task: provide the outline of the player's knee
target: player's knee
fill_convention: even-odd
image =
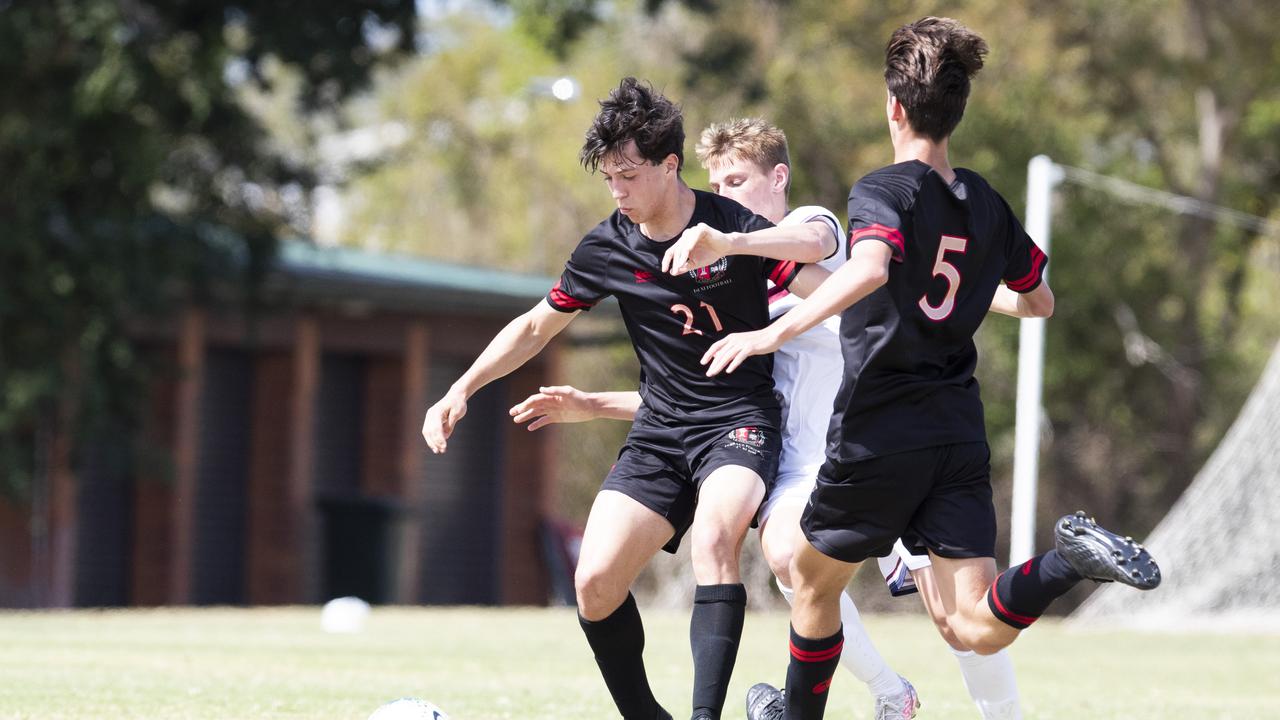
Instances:
[[[926,609],[940,636],[952,649],[963,652],[973,649],[963,643],[953,628],[947,615],[939,603],[926,603]]]
[[[954,650],[962,652],[969,651],[973,649],[961,641],[955,631],[953,630],[945,617],[934,617],[933,620],[941,638]]]
[[[839,596],[841,589],[833,589],[824,584],[807,582],[802,575],[797,574],[793,565],[792,572],[794,600],[795,606],[804,608],[809,607],[819,607],[839,602]]]
[[[997,653],[1007,647],[1007,643],[984,640],[984,641],[969,644],[968,649],[979,655],[987,656]]]
[[[793,546],[789,543],[768,542],[762,546],[766,561],[774,575],[784,586],[792,587],[791,571],[790,570],[793,557]]]
[[[608,616],[626,598],[626,588],[619,588],[606,571],[602,568],[579,565],[575,575],[575,593],[579,611],[587,620],[598,620]]]
[[[741,542],[741,538],[735,536],[731,530],[717,526],[695,527],[691,535],[691,556],[695,575],[700,583],[736,581],[732,579],[737,573]]]
[[[1008,644],[992,637],[980,624],[953,622],[946,626],[952,637],[950,639],[944,631],[943,638],[954,648],[961,650],[970,650],[980,655],[989,655],[998,652]]]

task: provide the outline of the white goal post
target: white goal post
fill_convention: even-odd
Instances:
[[[1026,221],[1026,231],[1049,254],[1053,188],[1065,181],[1104,192],[1123,202],[1138,205],[1161,207],[1181,215],[1197,216],[1274,237],[1280,237],[1280,222],[1275,221],[1194,198],[1170,193],[1080,168],[1056,164],[1047,155],[1037,155],[1028,162]],[[1045,318],[1020,320],[1011,524],[1010,566],[1020,564],[1034,555],[1035,516],[1038,475],[1039,446],[1042,424],[1042,398]]]

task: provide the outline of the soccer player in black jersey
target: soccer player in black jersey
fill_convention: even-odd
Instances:
[[[699,362],[715,340],[731,332],[760,329],[768,323],[766,280],[802,293],[829,275],[822,268],[797,264],[821,259],[831,252],[820,229],[811,223],[779,229],[731,200],[691,189],[681,179],[684,133],[679,108],[649,87],[629,77],[606,99],[586,136],[580,159],[589,170],[600,170],[619,209],[585,235],[567,263],[560,280],[543,301],[502,330],[442,399],[428,410],[422,432],[433,452],[442,452],[471,395],[487,383],[511,372],[535,355],[578,314],[611,295],[616,298],[641,367],[642,408],[590,511],[574,579],[581,625],[620,714],[629,720],[671,718],[653,696],[643,666],[644,629],[629,587],[645,564],[662,547],[672,552],[689,531],[696,587],[690,634],[694,662],[693,719],[719,719],[740,638],[746,598],[739,572],[739,552],[778,463],[780,408],[773,392],[770,357],[747,360],[733,376],[708,377]],[[714,232],[717,261],[698,268],[695,239]]]
[[[1086,577],[1149,589],[1159,584],[1159,571],[1144,548],[1104,530],[1082,514],[1061,518],[1056,528],[1057,547],[997,576],[994,559],[995,523],[982,404],[973,374],[977,359],[973,336],[989,309],[1017,317],[1048,317],[1055,301],[1043,276],[1046,260],[1000,195],[973,171],[951,168],[947,140],[962,117],[972,76],[981,68],[987,44],[955,20],[929,17],[895,30],[886,50],[887,113],[896,164],[868,174],[853,187],[849,198],[850,260],[808,298],[768,328],[722,339],[704,357],[710,377],[734,369],[754,355],[765,354],[832,314],[843,310],[841,336],[846,369],[828,439],[828,457],[800,523],[806,542],[800,543],[791,566],[796,595],[792,615],[791,657],[784,695],[761,683],[748,696],[749,718],[821,718],[841,646],[838,597],[862,560],[889,553],[895,538],[929,555],[950,626],[961,643],[984,655],[1006,647],[1056,599]]]

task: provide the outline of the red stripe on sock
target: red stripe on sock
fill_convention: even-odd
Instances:
[[[992,584],[989,590],[990,595],[994,602],[996,607],[1001,614],[1010,619],[1023,624],[1030,625],[1039,618],[1022,615],[1009,611],[1002,602],[997,591],[998,578]]]
[[[829,649],[816,651],[808,651],[798,648],[793,641],[790,645],[790,649],[792,657],[802,662],[813,663],[827,661],[839,656],[842,651],[843,645],[843,638],[836,645]]]

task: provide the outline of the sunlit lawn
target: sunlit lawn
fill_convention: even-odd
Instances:
[[[318,608],[52,612],[0,614],[0,716],[4,718],[96,719],[119,718],[292,718],[362,720],[383,701],[409,695],[429,698],[457,720],[496,718],[616,718],[571,609],[512,610],[376,608],[363,634],[344,636],[320,632]],[[1026,634],[1013,649],[1027,717],[1072,720],[1112,718],[1280,718],[1280,636],[1082,633],[1045,620]],[[976,718],[951,657],[921,615],[868,617],[868,627],[888,660],[917,685],[924,704],[919,718]],[[677,718],[687,717],[691,670],[684,612],[646,611],[648,670],[658,696]],[[750,614],[725,718],[741,718],[745,688],[759,680],[781,681],[785,660],[785,614]],[[870,701],[859,684],[842,671],[833,686],[828,718],[870,718]]]

